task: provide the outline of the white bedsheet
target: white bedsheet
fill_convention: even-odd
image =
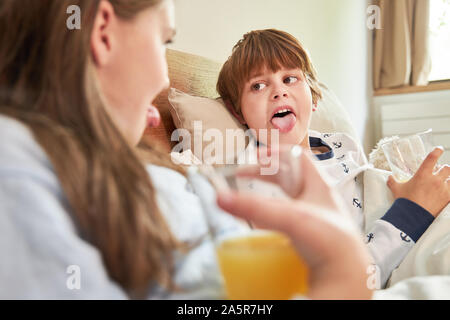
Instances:
[[[450,204],[440,214],[415,245],[400,265],[393,273],[389,282],[387,290],[382,290],[376,294],[376,298],[389,299],[450,299]],[[375,220],[380,219],[391,205],[393,200],[390,190],[385,185],[390,172],[377,169],[368,169],[364,176],[364,191],[365,205],[364,212],[366,220],[365,230],[369,229]]]

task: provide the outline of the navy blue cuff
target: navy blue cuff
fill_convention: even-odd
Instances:
[[[416,243],[418,240],[431,224],[434,220],[434,216],[432,215],[425,209],[416,203],[404,198],[400,198],[395,201],[391,207],[381,219],[390,223],[398,229],[405,233]]]

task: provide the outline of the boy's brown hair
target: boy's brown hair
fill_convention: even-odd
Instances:
[[[306,51],[297,39],[288,33],[274,29],[252,31],[244,35],[242,39],[234,46],[232,54],[224,64],[220,72],[217,84],[217,91],[225,102],[231,102],[234,111],[238,116],[242,117],[240,101],[245,83],[250,79],[253,73],[266,67],[271,71],[276,72],[282,68],[299,68],[303,71],[306,80],[311,89],[313,103],[316,104],[322,97],[322,95],[317,78],[316,72]]]

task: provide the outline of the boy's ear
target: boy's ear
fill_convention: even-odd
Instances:
[[[246,125],[245,119],[236,112],[232,103],[230,100],[226,99],[225,101],[224,99],[224,103],[229,112],[241,123],[239,124]]]

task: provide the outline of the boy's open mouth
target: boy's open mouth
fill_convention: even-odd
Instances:
[[[288,106],[283,106],[285,107],[280,107],[275,109],[271,119],[271,123],[275,128],[280,130],[281,133],[285,133],[290,131],[295,125],[296,121],[296,116],[292,108]]]

